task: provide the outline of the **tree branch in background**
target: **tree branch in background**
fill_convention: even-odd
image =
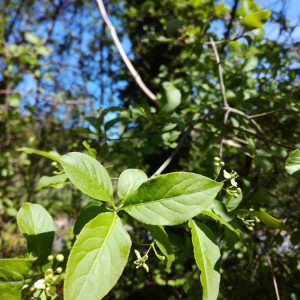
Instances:
[[[222,108],[218,108],[206,114],[205,114],[191,122],[182,136],[177,146],[169,157],[154,174],[161,174],[170,163],[176,155],[183,144],[185,140],[189,135],[192,130],[196,124],[213,114],[221,110],[222,110]]]
[[[237,8],[239,1],[240,0],[235,0],[231,13],[230,21],[228,25],[227,30],[225,34],[224,39],[225,41],[228,40],[230,33],[231,27],[232,29],[233,22],[235,18]],[[222,49],[221,47],[221,52],[225,52],[224,51],[226,44],[223,44]]]
[[[270,267],[273,281],[274,286],[277,300],[280,300],[280,297],[278,288],[276,279],[273,269],[271,261],[268,255],[265,256],[265,257]]]
[[[223,107],[228,108],[229,106],[226,98],[226,94],[223,76],[221,63],[217,48],[216,47],[215,43],[212,37],[210,38],[210,42],[214,52],[218,68],[218,70],[220,85],[221,92],[223,103]],[[223,141],[223,139],[225,128],[225,127],[223,127],[220,141],[219,148],[219,156],[222,160]],[[230,112],[231,111],[227,110],[224,116],[223,123],[226,124],[229,116]]]
[[[110,20],[108,16],[102,0],[96,0],[102,17],[104,21],[108,27],[113,41],[121,56],[129,71],[133,77],[135,81],[140,88],[152,101],[156,106],[158,106],[158,102],[157,98],[144,83],[132,64],[129,58],[125,52],[123,48],[117,35],[115,27],[113,25]]]

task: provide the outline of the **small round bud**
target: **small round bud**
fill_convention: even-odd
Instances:
[[[32,286],[30,289],[30,292],[33,293],[37,290],[36,287]]]
[[[225,162],[221,161],[220,164],[221,167],[225,166]]]
[[[249,231],[253,231],[253,227],[252,226],[248,226],[250,227],[247,227]]]
[[[237,194],[241,194],[242,190],[239,188],[237,188],[236,191]]]
[[[234,198],[238,198],[238,194],[236,193],[234,193],[233,196]]]
[[[220,162],[220,158],[218,157],[214,157],[214,161],[216,162]]]
[[[249,211],[254,211],[254,209],[252,208],[250,208]]]
[[[58,163],[57,165],[57,162],[52,162],[52,166],[54,167],[57,167]]]
[[[61,267],[58,267],[56,270],[56,272],[60,274],[61,272],[62,274],[62,270],[63,271]]]
[[[55,286],[51,286],[47,287],[46,291],[52,296],[55,296],[56,294],[56,290]]]
[[[213,164],[215,165],[213,166],[219,167],[221,165],[217,162]]]
[[[63,262],[64,260],[64,256],[62,254],[58,254],[56,257],[56,260],[60,262]]]
[[[47,261],[51,261],[55,258],[54,257],[53,255],[49,255],[47,259],[49,260]]]

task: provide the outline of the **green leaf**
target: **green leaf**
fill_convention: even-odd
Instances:
[[[246,61],[242,70],[245,72],[251,71],[255,69],[258,64],[259,61],[257,57],[256,56],[252,56],[250,57],[249,57]]]
[[[0,259],[0,300],[17,300],[21,299],[21,291],[24,284],[24,278],[28,273],[36,259],[36,257],[31,257],[27,259]]]
[[[8,99],[9,104],[11,107],[15,107],[19,106],[20,103],[22,99],[20,95],[16,94],[13,94],[9,96]]]
[[[121,112],[126,110],[123,108],[118,107],[114,106],[107,108],[102,111],[98,120],[98,126],[102,125],[104,121],[105,116],[109,113],[112,112]]]
[[[160,100],[159,104],[162,112],[164,112],[169,113],[174,111],[176,107],[178,107],[180,105],[181,101],[181,95],[180,91],[171,83],[169,82],[165,82],[162,84],[164,91],[162,97]]]
[[[110,178],[105,168],[95,159],[85,154],[77,152],[71,152],[71,153],[61,156],[59,161],[63,166],[66,173],[71,182],[80,190],[84,193],[95,199],[112,202],[113,190],[112,183]]]
[[[83,299],[90,300],[95,300],[102,299],[114,286],[121,275],[127,261],[131,245],[131,240],[122,223],[116,213],[104,213],[99,215],[91,221],[83,228],[76,241],[70,254],[67,266],[64,293],[64,300],[79,300]]]
[[[41,42],[40,38],[36,35],[29,32],[26,32],[25,35],[25,39],[29,42],[36,45],[40,45],[41,43]]]
[[[218,246],[215,241],[215,237],[209,228],[203,224],[190,220],[189,223],[189,227],[191,228],[192,236],[192,240],[194,248],[194,254],[196,261],[197,265],[201,272],[200,280],[203,287],[203,300],[213,300],[217,299],[219,291],[220,278],[220,274],[217,270],[218,266],[217,265],[220,258],[220,251]]]
[[[249,31],[255,29],[261,28],[267,21],[271,15],[271,12],[268,10],[262,10],[257,12],[251,13],[245,16],[243,20],[243,26],[245,30],[245,31]]]
[[[17,149],[17,151],[21,151],[26,153],[29,154],[36,154],[48,158],[57,162],[59,162],[60,155],[57,152],[53,151],[46,152],[34,149],[32,148],[25,147]]]
[[[97,151],[93,148],[91,148],[89,144],[88,145],[87,141],[83,141],[83,143],[82,143],[85,148],[87,149],[90,156],[96,159],[97,157]]]
[[[235,233],[239,236],[241,235],[241,234],[240,230],[236,229],[233,227],[226,221],[220,216],[217,214],[211,211],[210,211],[205,210],[201,213],[208,216],[219,222],[224,225],[229,229]]]
[[[22,206],[18,213],[17,218],[17,222],[21,232],[22,232],[27,240],[27,246],[29,252],[34,252],[38,257],[38,261],[40,266],[41,266],[48,262],[47,258],[52,252],[52,248],[54,237],[54,225],[52,217],[50,215],[41,205],[25,202]]]
[[[103,207],[101,202],[94,200],[84,206],[81,211],[80,214],[75,223],[73,233],[74,231],[74,235],[78,235],[81,231],[85,225],[101,213],[108,212],[107,208]]]
[[[238,197],[236,198],[226,193],[226,195],[223,201],[228,211],[230,212],[234,210],[238,207],[241,202],[243,198],[243,194],[242,193],[238,195]]]
[[[181,21],[177,19],[174,19],[166,22],[166,27],[168,36],[172,36],[177,32],[179,28],[183,26],[184,23]]]
[[[289,231],[289,229],[282,221],[275,218],[271,216],[267,213],[266,212],[254,211],[248,211],[252,214],[256,216],[260,220],[268,227],[276,229],[281,229],[287,231]]]
[[[285,166],[287,173],[288,173],[297,179],[300,180],[300,150],[294,150],[289,156],[286,161]]]
[[[167,234],[162,226],[149,225],[145,224],[145,228],[150,232],[157,245],[163,254],[167,257],[167,262],[166,266],[168,270],[169,269],[175,259],[175,256],[169,239]]]
[[[58,189],[62,189],[69,182],[66,182],[68,178],[66,174],[59,174],[61,175],[47,176],[42,176],[39,181],[37,185],[37,190],[40,190],[47,187],[52,187]]]
[[[211,204],[217,194],[224,185],[201,175],[197,174],[180,172],[158,176],[145,182],[135,191],[129,195],[124,205],[123,209],[133,217],[145,224],[160,225],[174,225],[182,223],[197,215]]]
[[[138,188],[139,188],[141,184],[148,180],[148,178],[146,174],[142,171],[137,169],[128,169],[121,173],[121,174],[118,181],[118,196],[122,202],[125,202],[128,196],[129,195]]]

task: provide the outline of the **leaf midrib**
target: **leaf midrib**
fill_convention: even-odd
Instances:
[[[89,274],[90,274],[96,263],[98,259],[100,254],[102,251],[104,245],[109,235],[116,220],[117,216],[117,214],[114,214],[112,222],[107,234],[103,241],[102,246],[99,250],[99,251],[92,265],[88,274]],[[84,285],[85,286],[88,276],[88,275],[85,277],[84,284],[83,282],[82,287],[80,293],[79,293],[77,298],[75,299],[80,299],[78,298],[82,293]]]
[[[182,194],[174,197],[169,197],[160,199],[152,200],[146,202],[142,202],[134,204],[131,204],[123,207],[122,209],[126,210],[126,208],[133,207],[141,205],[145,205],[151,203],[155,203],[159,202],[168,201],[174,200],[179,197],[193,195],[205,192],[203,191],[201,191],[199,192],[186,194]],[[215,187],[211,188],[209,188],[204,191],[207,191],[214,189]]]

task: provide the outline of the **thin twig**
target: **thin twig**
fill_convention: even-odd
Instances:
[[[192,130],[196,124],[213,114],[221,110],[222,110],[222,108],[218,108],[206,114],[205,114],[191,122],[188,126],[186,130],[182,136],[177,146],[174,150],[169,157],[154,174],[161,174],[170,163],[176,155],[183,144],[185,140],[189,135]]]
[[[223,76],[221,63],[218,52],[217,48],[214,41],[212,37],[210,37],[211,46],[212,46],[215,56],[218,68],[218,72],[219,76],[221,93],[223,102],[223,107],[228,108],[229,106],[226,98],[226,94]],[[223,127],[220,141],[219,150],[219,156],[222,160],[223,141],[223,139],[225,131],[225,127]],[[230,112],[231,111],[227,110],[224,116],[223,123],[226,124],[229,116]]]
[[[220,83],[221,93],[224,107],[228,107],[229,106],[227,102],[225,89],[223,77],[221,62],[219,56],[215,43],[212,37],[211,36],[210,40],[215,56],[218,68],[219,77]]]
[[[117,34],[114,26],[111,22],[108,16],[104,5],[102,0],[96,0],[102,17],[104,21],[108,27],[113,41],[121,56],[129,71],[133,77],[137,84],[141,89],[153,102],[157,107],[158,102],[157,98],[144,83],[134,67],[131,62],[129,58],[125,52],[121,44]]]
[[[273,281],[275,291],[277,299],[278,300],[280,300],[280,297],[278,288],[276,279],[273,269],[271,261],[268,255],[265,256],[265,257],[270,267]]]

